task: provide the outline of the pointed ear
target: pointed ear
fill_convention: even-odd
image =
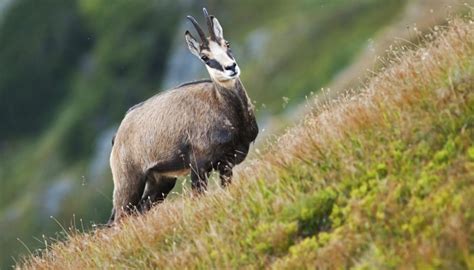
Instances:
[[[219,39],[223,39],[223,30],[218,20],[213,16],[211,16],[211,17],[213,24],[213,30],[215,34],[215,36]]]
[[[200,48],[200,44],[196,40],[191,34],[189,31],[186,31],[185,33],[185,37],[188,48],[191,52],[193,54],[198,57],[201,57],[199,56]]]

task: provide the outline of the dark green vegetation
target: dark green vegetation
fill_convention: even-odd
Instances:
[[[413,50],[403,47],[391,51],[390,65],[368,81],[358,94],[352,94],[327,104],[316,104],[315,110],[306,116],[305,121],[291,129],[262,154],[240,169],[237,181],[226,190],[219,189],[197,199],[186,195],[164,203],[146,215],[129,218],[116,227],[85,234],[69,229],[69,240],[51,245],[39,256],[31,257],[21,266],[33,269],[85,269],[89,268],[176,269],[239,269],[243,268],[302,269],[398,269],[474,269],[474,83],[474,30],[470,16],[463,20],[457,19],[428,35],[426,43]]]
[[[43,246],[42,234],[51,235],[60,228],[50,215],[66,226],[74,222],[89,229],[91,222],[105,222],[111,206],[112,183],[107,162],[110,140],[116,126],[130,106],[156,93],[161,87],[168,71],[167,66],[176,48],[185,48],[183,37],[184,15],[191,14],[201,19],[200,10],[203,4],[219,18],[232,45],[243,72],[243,79],[261,115],[283,113],[283,101],[289,99],[289,108],[301,102],[312,91],[317,91],[332,79],[336,73],[349,64],[355,55],[367,47],[369,39],[396,20],[398,15],[405,8],[405,1],[394,0],[334,1],[238,1],[212,1],[196,4],[183,4],[178,1],[122,0],[75,0],[71,1],[53,0],[13,0],[0,15],[0,162],[0,230],[9,232],[0,234],[0,266],[11,264],[11,256],[27,251],[17,239],[21,239],[31,249]],[[185,63],[197,64],[192,54],[181,55]],[[199,79],[203,73],[195,73],[192,78]]]

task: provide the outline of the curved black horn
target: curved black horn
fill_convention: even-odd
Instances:
[[[187,16],[187,19],[191,21],[191,22],[194,26],[200,37],[203,43],[206,43],[207,41],[206,37],[203,31],[200,27],[196,20],[191,16]]]
[[[216,41],[216,37],[213,28],[213,23],[211,17],[208,13],[206,8],[203,8],[203,12],[206,19],[207,24],[211,39],[215,41]]]

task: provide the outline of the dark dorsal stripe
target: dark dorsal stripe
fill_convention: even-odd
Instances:
[[[172,89],[175,89],[183,87],[197,84],[206,83],[212,83],[212,81],[208,79],[204,79],[200,80],[189,82],[184,83],[177,86]]]
[[[126,114],[130,113],[132,111],[137,108],[142,106],[144,104],[144,100],[143,102],[141,102],[133,106],[127,110]]]
[[[200,80],[184,83],[172,89],[175,89],[191,85],[199,84],[204,83],[212,83],[212,81],[208,79],[204,79]],[[146,101],[143,101],[133,106],[127,110],[126,115],[137,108],[141,107],[144,103]],[[159,92],[158,94],[160,94]]]

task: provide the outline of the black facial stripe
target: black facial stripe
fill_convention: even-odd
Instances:
[[[205,63],[211,68],[221,71],[223,71],[223,68],[221,64],[220,63],[213,59],[210,60]]]
[[[232,54],[232,52],[229,48],[227,51],[227,55],[233,60],[234,60],[234,58]]]

